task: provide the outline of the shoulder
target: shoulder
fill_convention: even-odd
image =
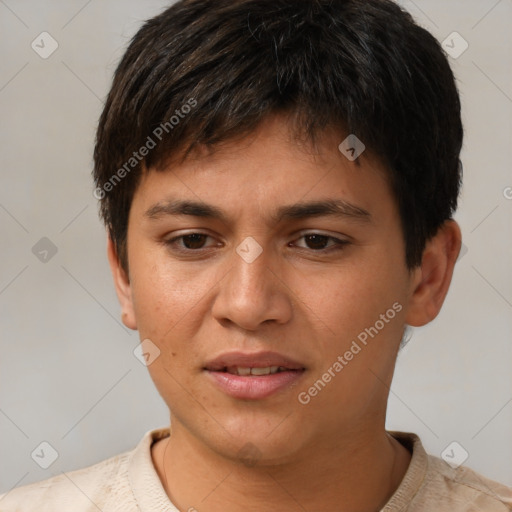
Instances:
[[[0,512],[29,512],[33,511],[44,512],[56,512],[62,510],[71,510],[78,512],[105,510],[117,510],[109,505],[115,500],[124,501],[123,496],[130,492],[127,474],[128,462],[132,452],[126,452],[83,469],[62,473],[46,480],[16,488],[0,496]]]
[[[478,511],[495,512],[512,512],[512,489],[500,483],[491,480],[464,466],[450,465],[441,458],[427,454],[420,439],[416,434],[396,431],[389,433],[394,437],[412,453],[412,457],[406,473],[399,487],[381,512],[421,512],[433,510],[448,510],[452,512],[474,512]]]
[[[484,510],[490,512],[504,512],[512,510],[512,489],[488,478],[463,465],[453,469],[444,460],[428,454],[428,469],[425,480],[425,489],[429,493],[432,504],[450,504],[454,511],[461,511]]]
[[[83,469],[62,473],[46,480],[14,489],[0,496],[0,512],[62,512],[71,510],[76,512],[138,512],[143,504],[145,509],[177,512],[165,493],[152,462],[151,448],[153,443],[169,435],[169,428],[165,427],[148,431],[135,448]]]

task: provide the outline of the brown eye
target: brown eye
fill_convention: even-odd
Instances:
[[[324,249],[327,244],[330,237],[323,235],[311,234],[313,235],[309,235],[303,236],[307,244],[311,249],[320,250]]]
[[[188,235],[181,236],[184,245],[188,249],[201,249],[207,237],[207,235],[196,233]]]
[[[202,249],[207,248],[205,245],[207,241],[207,239],[212,238],[208,235],[203,233],[188,233],[190,234],[181,235],[165,241],[165,245],[172,249],[172,250],[176,252],[189,253],[198,252]]]
[[[299,247],[305,249],[309,249],[315,252],[330,252],[331,250],[335,250],[342,249],[346,245],[350,243],[345,240],[337,239],[337,238],[319,233],[308,233],[301,236],[298,240],[304,239],[304,245],[299,245]]]

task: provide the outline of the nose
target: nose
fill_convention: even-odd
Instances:
[[[212,314],[221,324],[232,323],[245,330],[255,331],[263,324],[272,322],[283,324],[289,321],[293,313],[291,296],[292,292],[286,285],[284,276],[277,270],[279,266],[275,264],[275,258],[271,253],[271,249],[264,249],[253,261],[244,258],[234,250],[231,259],[231,267],[219,285],[219,290],[212,308]]]

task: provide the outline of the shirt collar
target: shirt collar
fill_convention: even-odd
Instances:
[[[179,512],[169,499],[153,464],[151,453],[151,447],[153,443],[170,435],[170,431],[167,426],[147,432],[132,453],[128,467],[128,476],[134,497],[141,512],[152,512],[156,510],[163,512]],[[388,433],[409,450],[412,454],[411,461],[402,481],[381,512],[391,512],[404,509],[411,501],[422,485],[427,471],[428,463],[428,458],[420,439],[415,433],[388,431]]]
[[[422,485],[426,475],[428,466],[428,456],[422,444],[420,439],[416,434],[412,433],[392,431],[387,432],[412,453],[412,456],[407,470],[399,486],[383,508],[382,507],[381,512],[389,512],[402,510],[407,507]]]
[[[147,432],[132,453],[128,465],[128,476],[133,494],[136,501],[141,512],[153,512],[157,510],[160,512],[179,512],[169,499],[163,487],[152,460],[151,451],[152,444],[157,441],[170,435],[169,427],[152,430]]]

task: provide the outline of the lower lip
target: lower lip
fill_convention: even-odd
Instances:
[[[262,376],[242,376],[231,374],[227,372],[213,371],[206,370],[207,373],[218,387],[227,394],[235,398],[242,399],[250,399],[254,400],[266,398],[296,383],[302,376],[305,370],[297,371],[285,371]]]

